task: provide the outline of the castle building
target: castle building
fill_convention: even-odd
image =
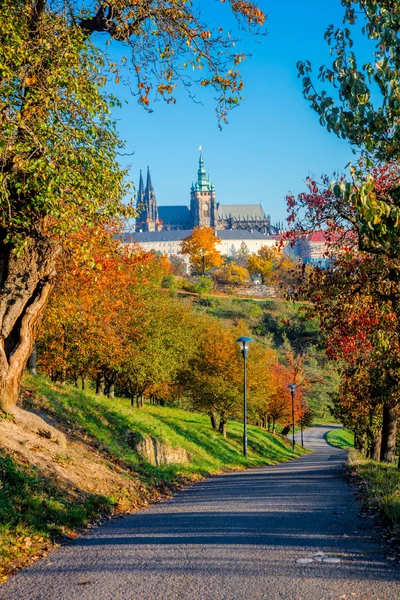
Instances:
[[[190,200],[190,206],[177,205],[173,206],[157,206],[156,196],[151,181],[149,167],[147,173],[146,189],[144,187],[142,174],[140,171],[139,186],[137,200],[137,208],[139,215],[136,220],[135,232],[151,232],[162,231],[189,230],[199,226],[213,227],[217,230],[238,230],[261,233],[265,235],[276,235],[281,228],[278,224],[272,227],[269,215],[265,214],[261,204],[238,204],[222,205],[217,203],[215,188],[207,176],[201,151],[200,153],[196,184],[192,182]]]

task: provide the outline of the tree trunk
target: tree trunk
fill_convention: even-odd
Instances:
[[[213,429],[216,430],[218,429],[217,424],[216,416],[215,413],[211,412],[209,412],[210,420],[211,420],[211,424]]]
[[[0,288],[1,292],[0,305],[0,411],[13,413],[20,394],[20,384],[23,372],[33,348],[38,327],[52,289],[54,285],[55,273],[55,264],[60,248],[44,240],[34,240],[28,238],[25,251],[19,256],[14,253],[12,247],[4,242],[0,233]]]
[[[227,432],[227,423],[225,419],[221,417],[219,427],[219,431],[222,435],[225,439],[226,438]]]
[[[370,445],[369,454],[369,458],[373,460],[378,461],[380,460],[381,438],[381,434],[380,436],[373,439],[372,440]]]
[[[100,371],[97,375],[96,380],[96,394],[99,395],[105,394],[104,393],[104,380],[103,375]]]
[[[16,406],[20,396],[21,379],[29,358],[32,352],[38,328],[50,294],[53,288],[56,274],[55,265],[61,246],[44,239],[27,238],[25,249],[20,255],[15,254],[12,247],[4,242],[4,234],[0,231],[0,411],[12,414],[16,422],[40,435],[44,435],[58,444],[62,448],[66,448],[66,437],[36,414],[21,409]]]
[[[386,402],[383,407],[382,434],[381,443],[380,460],[383,462],[391,463],[395,462],[395,455],[396,437],[398,414],[398,408],[397,404],[393,405]]]
[[[109,386],[107,395],[109,399],[110,398],[114,398],[114,394],[115,392],[114,387],[114,383],[111,383]]]

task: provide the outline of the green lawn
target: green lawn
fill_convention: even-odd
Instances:
[[[326,434],[326,438],[327,442],[333,446],[338,447],[344,449],[349,449],[354,448],[354,437],[353,433],[345,428],[335,429],[330,431]]]

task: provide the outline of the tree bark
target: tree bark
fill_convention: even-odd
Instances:
[[[374,438],[371,442],[369,452],[369,458],[376,461],[379,461],[380,459],[381,440],[381,436]]]
[[[100,371],[97,375],[96,380],[96,393],[97,395],[101,395],[104,394],[104,378],[102,373]]]
[[[218,429],[217,425],[217,421],[215,413],[211,412],[209,412],[210,420],[211,420],[211,424],[213,429],[216,430]]]
[[[220,421],[219,427],[219,431],[222,435],[225,439],[227,435],[227,423],[225,419],[221,418]]]
[[[382,432],[380,458],[382,462],[392,463],[395,462],[395,455],[396,437],[398,414],[398,408],[397,404],[384,403],[383,409]]]
[[[0,287],[1,291],[0,306],[0,411],[13,413],[20,394],[20,384],[22,375],[32,351],[39,323],[45,308],[55,280],[55,262],[61,248],[45,240],[39,240],[27,239],[26,249],[18,256],[10,245],[5,243],[0,235]]]

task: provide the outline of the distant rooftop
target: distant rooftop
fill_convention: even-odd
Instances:
[[[124,233],[122,238],[125,243],[163,242],[181,241],[192,233],[191,229],[186,230],[176,230],[166,231],[166,230],[151,232],[140,232]],[[274,235],[272,236],[256,231],[251,232],[246,230],[218,230],[216,233],[221,240],[275,240],[279,240],[280,236]]]
[[[226,205],[218,204],[218,219],[232,219],[236,221],[244,220],[257,221],[255,220],[262,221],[268,219],[261,205],[259,204],[240,204],[236,205],[232,204]]]

